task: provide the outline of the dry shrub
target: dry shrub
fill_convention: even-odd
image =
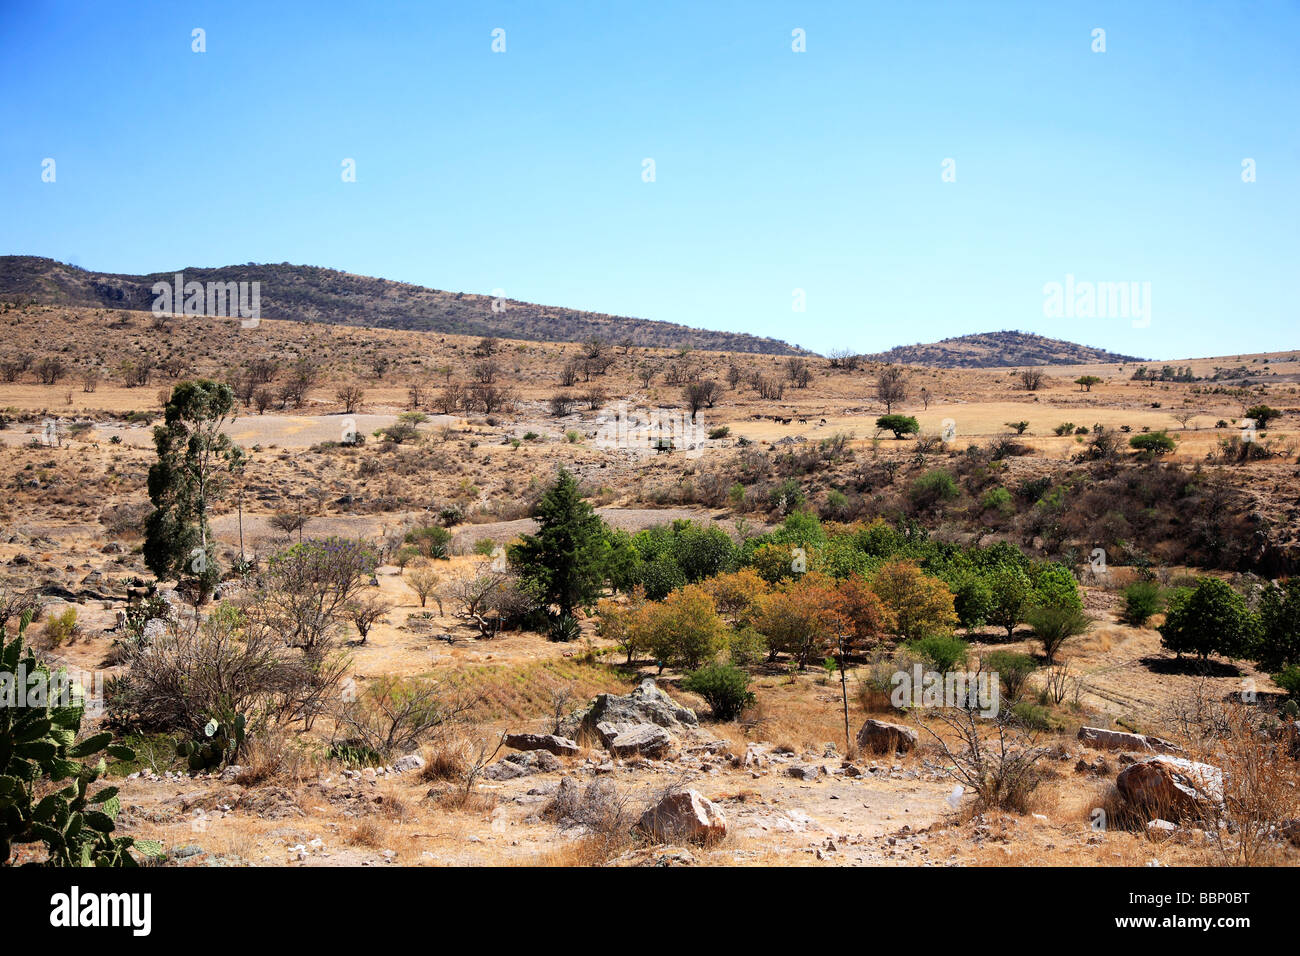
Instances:
[[[945,758],[944,770],[951,778],[976,792],[976,805],[982,809],[1007,809],[1022,813],[1028,812],[1031,796],[1045,778],[1045,772],[1037,764],[1047,753],[1047,748],[1036,745],[1034,735],[1024,733],[1011,723],[1011,715],[1007,709],[1001,709],[995,718],[982,720],[974,708],[955,708],[936,712],[936,717],[957,738],[953,744],[925,724],[920,725],[934,739]]]
[[[255,736],[248,743],[241,759],[241,771],[235,781],[246,788],[272,783],[300,784],[309,776],[318,772],[309,754],[285,727],[273,726]]]
[[[425,765],[420,772],[420,779],[427,783],[435,783],[462,780],[466,769],[464,752],[461,741],[443,737],[423,748],[421,755],[425,761]]]
[[[1223,864],[1239,866],[1271,865],[1286,853],[1289,844],[1300,844],[1300,764],[1295,757],[1297,744],[1295,729],[1276,728],[1254,708],[1238,702],[1224,707],[1222,734],[1204,742],[1195,752],[1194,758],[1223,770],[1223,801],[1210,804],[1203,820],[1215,854]]]
[[[628,794],[619,791],[610,780],[597,779],[582,787],[572,778],[565,777],[550,802],[544,809],[541,815],[565,829],[581,828],[585,835],[573,845],[553,855],[557,859],[547,861],[547,865],[563,866],[584,865],[602,865],[631,846],[634,841],[632,829],[636,816],[632,810]]]
[[[382,849],[388,841],[388,828],[385,824],[373,817],[366,817],[360,821],[347,837],[347,844],[354,846],[362,846],[374,849]]]

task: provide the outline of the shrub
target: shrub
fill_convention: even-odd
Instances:
[[[960,492],[954,477],[947,469],[937,468],[928,471],[914,480],[909,491],[909,495],[914,505],[921,508],[929,507],[941,501],[951,500],[959,496]]]
[[[1025,615],[1025,619],[1033,628],[1037,639],[1042,643],[1047,663],[1052,664],[1057,653],[1066,640],[1083,633],[1091,626],[1091,621],[1079,610],[1073,607],[1038,604],[1030,607]]]
[[[907,645],[911,651],[920,656],[928,669],[942,673],[947,673],[964,667],[970,646],[964,641],[954,636],[935,634],[911,642]]]
[[[1043,731],[1048,732],[1062,729],[1062,724],[1047,707],[1028,701],[1019,701],[1011,706],[1012,720],[1019,725],[1031,731]]]
[[[876,428],[893,432],[896,439],[902,439],[905,434],[919,434],[920,428],[918,420],[914,417],[897,414],[888,414],[879,417],[876,421]]]
[[[995,651],[983,656],[983,669],[992,672],[997,675],[1001,692],[1012,701],[1017,701],[1022,695],[1029,677],[1037,669],[1038,665],[1034,658],[1028,655],[1009,651]]]
[[[44,627],[44,633],[50,647],[58,647],[72,639],[79,633],[76,608],[69,606],[60,614],[55,614],[53,610],[48,613]]]
[[[695,671],[688,675],[682,684],[683,688],[704,698],[716,719],[724,721],[733,720],[745,708],[754,704],[754,695],[749,689],[750,677],[744,670],[729,664],[714,664]]]
[[[1121,617],[1124,622],[1136,627],[1144,627],[1151,616],[1159,611],[1162,603],[1161,589],[1157,583],[1148,581],[1134,581],[1123,590],[1124,606]]]
[[[1011,514],[1014,510],[1013,497],[1009,491],[1005,488],[999,486],[987,490],[981,499],[981,506],[986,511],[992,510],[1004,514]]]

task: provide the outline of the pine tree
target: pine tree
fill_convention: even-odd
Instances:
[[[537,534],[523,536],[522,541],[510,549],[509,558],[535,595],[544,605],[557,607],[561,617],[571,615],[574,607],[594,602],[606,578],[606,550],[607,528],[591,506],[582,500],[576,479],[566,470],[561,469],[556,482],[542,497],[534,513],[539,526]]]

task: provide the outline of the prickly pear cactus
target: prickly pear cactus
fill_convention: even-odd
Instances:
[[[85,760],[105,752],[120,759],[135,759],[132,750],[112,743],[112,733],[97,733],[77,743],[85,704],[64,700],[54,676],[24,645],[25,632],[33,615],[29,612],[22,616],[16,637],[11,640],[0,625],[0,866],[9,864],[14,844],[42,842],[47,848],[46,866],[134,866],[132,846],[149,857],[162,853],[159,844],[113,835],[120,806],[117,787],[104,787],[91,794],[90,788],[107,770],[102,754],[93,764]],[[36,800],[37,783],[69,781],[65,787]]]

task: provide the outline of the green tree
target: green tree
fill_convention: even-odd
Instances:
[[[220,579],[208,519],[211,504],[221,496],[223,475],[243,454],[221,430],[235,403],[231,386],[207,380],[181,382],[174,389],[165,410],[164,424],[153,429],[158,459],[148,474],[148,494],[155,508],[147,522],[143,554],[147,566],[160,579],[176,578],[194,583],[201,603]]]
[[[1277,584],[1270,585],[1261,596],[1259,613],[1260,617],[1260,638],[1256,653],[1256,661],[1263,668],[1271,672],[1280,672],[1291,666],[1300,665],[1300,578],[1294,577]]]
[[[1212,652],[1228,657],[1239,657],[1251,647],[1256,622],[1243,597],[1226,583],[1216,578],[1202,578],[1193,589],[1179,589],[1168,600],[1165,622],[1159,626],[1163,646],[1177,654],[1194,653],[1204,662]]]
[[[1090,391],[1094,385],[1101,384],[1103,380],[1100,377],[1092,375],[1085,375],[1073,381],[1080,386],[1082,391]]]
[[[917,434],[920,430],[919,422],[915,417],[898,414],[889,414],[879,417],[876,421],[876,428],[892,431],[896,439],[902,439],[905,434]]]
[[[560,616],[571,615],[577,606],[593,604],[607,576],[606,526],[590,505],[582,499],[576,479],[566,469],[561,469],[555,483],[543,496],[534,512],[539,527],[536,535],[524,535],[520,543],[512,546],[508,553],[510,561],[518,570],[525,584],[543,604],[556,606]]]
[[[1129,445],[1147,457],[1156,457],[1173,451],[1175,447],[1175,439],[1167,434],[1164,430],[1131,436]]]
[[[987,622],[1006,630],[1008,637],[1012,635],[1017,625],[1022,622],[1032,596],[1032,586],[1028,575],[1018,567],[1010,564],[1000,564],[987,571],[986,580],[991,594],[991,598],[986,617]]]

